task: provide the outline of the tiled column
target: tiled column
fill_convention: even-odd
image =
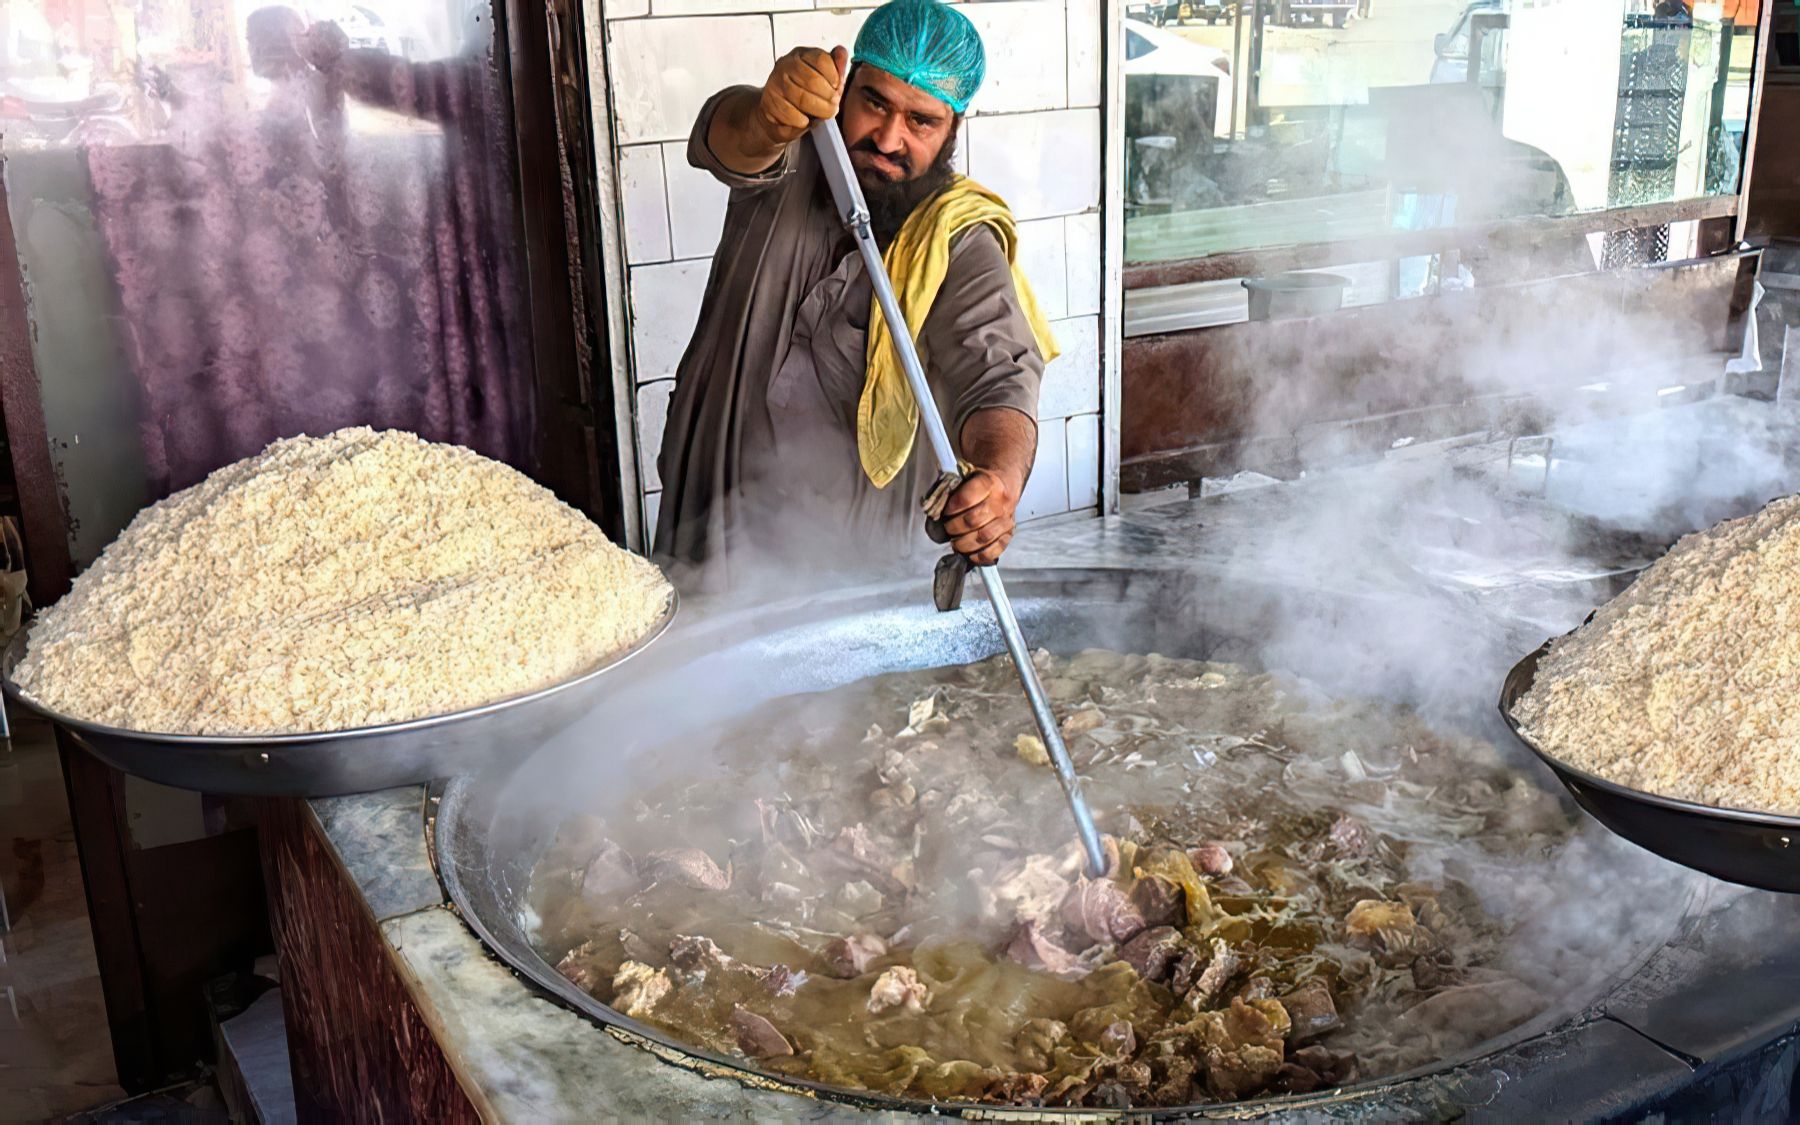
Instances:
[[[1039,410],[1040,451],[1021,511],[1027,519],[1098,507],[1101,469],[1102,109],[1101,33],[1104,7],[1098,0],[992,0],[964,4],[989,50],[989,75],[964,127],[961,167],[1008,200],[1020,222],[1024,269],[1053,323],[1064,354],[1048,370]],[[621,0],[603,5],[621,239],[627,262],[624,286],[632,351],[628,400],[633,402],[647,525],[652,529],[661,486],[654,469],[676,366],[692,331],[727,200],[725,188],[686,164],[685,138],[704,99],[726,84],[762,82],[778,55],[804,43],[826,47],[851,43],[873,1],[813,6],[805,0]]]

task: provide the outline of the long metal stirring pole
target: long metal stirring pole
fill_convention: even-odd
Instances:
[[[900,310],[871,227],[868,210],[836,120],[826,119],[813,126],[812,134],[841,219],[854,236],[917,403],[940,472],[958,474],[958,462],[921,365],[909,327]],[[1094,878],[1106,874],[1108,862],[1077,776],[996,565],[977,567],[1035,720],[1071,810]]]

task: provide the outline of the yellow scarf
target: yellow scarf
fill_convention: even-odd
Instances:
[[[1012,278],[1021,308],[1033,331],[1037,347],[1046,365],[1060,352],[1028,281],[1017,264],[1018,229],[1008,207],[995,193],[959,175],[952,183],[913,211],[884,254],[885,265],[895,287],[897,301],[916,341],[948,271],[953,237],[968,228],[984,223],[995,232],[1012,266]],[[865,381],[857,413],[858,450],[862,467],[877,488],[885,487],[902,469],[911,453],[921,415],[878,303],[872,298]]]

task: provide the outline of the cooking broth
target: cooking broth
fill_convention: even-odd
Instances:
[[[595,998],[699,1048],[751,1058],[764,1070],[872,1092],[935,1099],[1093,1106],[1171,1105],[1312,1090],[1397,1072],[1465,1050],[1538,1015],[1550,1001],[1510,954],[1516,911],[1483,905],[1477,871],[1545,863],[1577,837],[1572,812],[1478,740],[1434,729],[1393,704],[1332,699],[1294,678],[1215,663],[1093,651],[1036,658],[1116,863],[1107,879],[1088,881],[1063,799],[1006,660],[883,676],[831,692],[780,700],[680,751],[693,766],[660,786],[565,822],[535,870],[529,894],[542,955]]]

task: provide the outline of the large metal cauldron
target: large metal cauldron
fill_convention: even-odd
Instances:
[[[992,1106],[931,1105],[827,1087],[758,1072],[748,1060],[701,1053],[607,1007],[563,978],[531,946],[532,915],[525,898],[531,870],[555,831],[561,812],[592,804],[601,794],[640,787],[669,767],[685,735],[746,712],[771,698],[838,687],[879,674],[976,661],[1004,651],[989,611],[972,591],[960,612],[937,614],[923,580],[840,592],[735,615],[709,617],[696,613],[620,674],[605,704],[515,766],[449,782],[442,791],[433,842],[440,876],[464,919],[493,951],[536,985],[599,1024],[623,1029],[667,1049],[663,1056],[711,1076],[793,1091],[796,1095],[903,1112],[1096,1117],[1095,1110],[1008,1110]],[[1236,580],[1227,587],[1198,576],[1106,571],[1022,570],[1008,576],[1009,590],[1032,645],[1065,653],[1093,647],[1258,664],[1274,622],[1292,619],[1299,601],[1324,634],[1317,666],[1307,667],[1304,647],[1282,647],[1282,668],[1330,686],[1332,640],[1358,633],[1381,606]],[[1440,1116],[1446,1095],[1414,1073],[1318,1095],[1208,1108],[1236,1117],[1251,1107],[1331,1107],[1330,1114]],[[1536,1037],[1564,1022],[1638,962],[1632,962],[1582,996],[1562,996],[1558,1007],[1436,1070]],[[1472,683],[1467,715],[1498,745],[1506,738],[1480,683]],[[1677,875],[1662,906],[1672,933],[1693,907],[1693,889]],[[1184,1116],[1168,1109],[1153,1116]]]

